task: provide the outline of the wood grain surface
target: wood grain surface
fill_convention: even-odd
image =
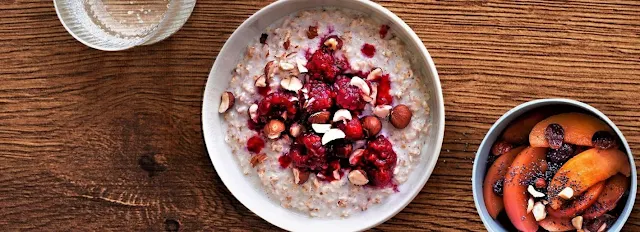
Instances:
[[[220,48],[237,26],[270,1],[199,0],[190,19],[179,32],[163,42],[120,52],[103,52],[84,46],[67,33],[58,20],[51,0],[0,0],[0,227],[5,231],[127,231],[198,230],[215,231],[278,230],[248,210],[231,195],[217,176],[205,150],[201,125],[202,96],[207,76]],[[374,230],[485,231],[475,209],[471,189],[471,171],[475,152],[484,135],[495,120],[512,107],[532,99],[555,97],[571,98],[591,104],[609,116],[624,133],[634,151],[640,148],[640,1],[573,1],[434,1],[403,0],[379,2],[407,22],[418,34],[434,58],[443,86],[447,118],[444,145],[436,168],[425,188],[407,208]],[[624,227],[624,231],[640,231],[640,202]]]

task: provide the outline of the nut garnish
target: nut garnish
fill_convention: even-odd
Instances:
[[[334,140],[341,139],[345,138],[346,135],[345,134],[342,130],[333,128],[334,129],[329,129],[322,137],[322,145],[325,145],[330,142]]]
[[[309,116],[308,121],[313,124],[323,124],[328,122],[331,116],[331,113],[327,111],[322,111],[313,114]]]
[[[362,78],[355,76],[351,79],[350,84],[351,85],[355,86],[362,90],[363,94],[367,95],[368,97],[371,93],[371,91],[368,85]]]
[[[368,102],[375,105],[375,101],[377,98],[378,88],[377,84],[372,84],[371,87],[371,94],[369,98],[371,99]]]
[[[265,153],[262,153],[255,155],[251,157],[250,162],[251,166],[254,167],[259,164],[263,162],[267,157]]]
[[[390,121],[393,126],[399,129],[401,129],[406,128],[409,124],[411,120],[412,116],[412,113],[408,106],[400,104],[396,106],[391,110],[391,114]]]
[[[376,80],[382,75],[382,69],[378,68],[375,68],[369,73],[366,79],[367,80],[371,81]]]
[[[312,124],[312,129],[317,133],[323,134],[328,132],[331,128],[331,124]]]
[[[282,70],[288,71],[293,69],[296,67],[293,64],[285,62],[281,62],[279,65]]]
[[[544,197],[545,195],[545,194],[540,192],[536,190],[534,186],[530,185],[529,185],[528,189],[527,189],[530,194],[534,197],[537,198]]]
[[[377,105],[379,106],[375,106],[373,110],[374,115],[375,115],[380,118],[386,118],[390,114],[392,107],[393,106],[387,105]]]
[[[272,60],[272,61],[267,62],[264,68],[264,76],[268,79],[272,78],[273,77],[275,73],[273,72],[274,70],[273,66],[275,65],[274,62],[276,62]]]
[[[296,62],[297,63],[297,67],[300,73],[307,73],[308,71],[307,67],[306,69],[307,61],[302,59],[297,59]]]
[[[574,193],[573,189],[569,187],[567,187],[560,191],[561,192],[557,195],[560,197],[566,200],[568,200],[572,198]]]
[[[337,50],[338,42],[335,38],[330,38],[324,42],[324,45],[328,47],[332,50]]]
[[[294,178],[294,183],[299,185],[303,184],[308,180],[309,176],[309,172],[303,171],[300,170],[296,168],[292,168],[292,170]]]
[[[294,123],[294,124],[290,126],[289,132],[292,137],[298,137],[302,132],[302,126],[300,124],[296,123]]]
[[[544,204],[540,203],[542,202],[536,202],[534,206],[532,211],[536,221],[540,221],[546,218],[547,212],[546,212]]]
[[[251,120],[255,122],[259,121],[258,120],[258,113],[257,115],[258,105],[256,104],[252,104],[248,109],[248,113]]]
[[[262,75],[258,77],[255,82],[255,86],[258,87],[265,87],[267,86],[266,81],[266,77],[263,75]]]
[[[338,171],[337,169],[333,171],[332,174],[334,179],[337,180],[341,179],[340,176],[339,169]]]
[[[349,163],[352,165],[356,165],[359,163],[363,156],[364,155],[365,149],[356,149],[356,150],[352,152],[349,158]]]
[[[352,120],[352,116],[349,110],[344,109],[340,109],[334,113],[333,120],[333,122],[343,121],[344,122],[347,120]]]
[[[270,121],[269,121],[265,127],[264,127],[263,131],[268,138],[270,139],[274,139],[278,138],[285,129],[285,124],[278,120],[274,119]]]
[[[234,103],[235,103],[235,99],[234,95],[230,92],[223,92],[221,96],[221,102],[219,106],[219,113],[225,113],[229,108],[233,107]]]
[[[532,209],[533,211],[534,204],[534,200],[531,196],[528,200],[527,209],[527,213],[531,213]]]
[[[307,38],[309,39],[313,39],[318,36],[317,27],[315,26],[309,26],[307,33]]]
[[[362,121],[362,127],[365,132],[366,130],[367,136],[374,136],[378,134],[381,130],[382,129],[382,125],[380,121],[377,117],[373,116],[366,116]]]
[[[583,218],[582,216],[579,216],[575,217],[571,220],[572,224],[577,230],[581,230],[582,228],[583,222]]]
[[[293,92],[300,90],[303,86],[301,80],[296,77],[292,76],[282,79],[280,83],[283,88],[290,91],[295,91]]]
[[[363,170],[353,170],[348,174],[348,178],[351,183],[355,185],[361,186],[366,184],[370,181],[369,180]]]
[[[598,232],[602,232],[606,230],[607,224],[608,223],[603,223],[599,228],[597,231]]]

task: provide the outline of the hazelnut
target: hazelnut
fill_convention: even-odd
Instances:
[[[312,124],[311,126],[312,128],[316,133],[323,134],[329,131],[330,130],[332,125],[330,124]]]
[[[230,92],[224,92],[221,96],[221,102],[219,106],[219,113],[225,113],[229,108],[233,107],[234,103],[235,103],[235,99],[234,95]]]
[[[391,114],[390,121],[393,126],[399,129],[403,129],[407,127],[411,121],[412,113],[408,106],[400,104],[396,106],[391,110]]]
[[[270,139],[274,139],[278,138],[285,129],[285,124],[282,122],[278,120],[272,119],[274,120],[269,121],[267,125],[265,126],[263,130],[266,136]]]
[[[324,45],[328,47],[329,47],[329,49],[333,50],[337,50],[338,48],[338,41],[334,38],[330,38],[324,42]]]
[[[307,61],[308,60],[301,59],[297,59],[296,61],[297,67],[300,73],[307,73],[308,71],[307,67],[306,69]]]
[[[294,123],[294,124],[290,126],[289,132],[292,137],[298,137],[302,132],[302,126],[300,124]]]
[[[380,68],[375,68],[369,73],[366,79],[370,81],[373,81],[378,79],[382,74],[382,69]]]
[[[282,62],[279,64],[281,69],[285,71],[288,71],[293,69],[296,68],[293,64],[285,62]]]
[[[356,149],[356,150],[352,152],[349,158],[349,162],[350,164],[355,166],[356,165],[359,163],[363,156],[365,151],[365,149]]]
[[[266,77],[262,75],[258,77],[255,81],[255,86],[258,87],[266,87],[267,85],[266,81]]]
[[[308,119],[309,123],[316,124],[323,124],[328,122],[331,116],[331,113],[327,111],[323,111],[315,113],[311,115],[310,115]]]
[[[348,174],[348,178],[351,183],[355,185],[361,186],[366,184],[370,181],[369,180],[367,177],[365,172],[361,170],[353,170]]]
[[[363,94],[368,96],[372,93],[371,92],[369,85],[366,82],[366,81],[359,77],[355,76],[350,80],[350,85],[354,86],[362,90]]]
[[[300,170],[296,168],[292,168],[292,170],[294,178],[294,183],[299,185],[303,184],[308,180],[309,176],[309,172],[303,171]]]
[[[257,122],[258,120],[258,113],[257,115],[258,105],[256,104],[252,104],[248,109],[248,113],[250,118],[253,122]]]
[[[363,130],[366,131],[366,132],[368,136],[374,136],[376,135],[381,131],[382,127],[380,120],[377,117],[373,116],[368,116],[364,118],[363,117],[362,124]]]

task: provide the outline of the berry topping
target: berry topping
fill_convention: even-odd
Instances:
[[[309,71],[311,79],[318,80],[324,80],[329,82],[333,82],[337,74],[340,73],[340,68],[336,64],[336,60],[333,55],[326,49],[317,49],[308,61],[306,67]]]
[[[290,156],[286,155],[283,155],[279,157],[278,160],[279,163],[281,168],[286,168],[291,164],[292,160]]]
[[[303,169],[314,170],[319,171],[327,168],[326,149],[321,142],[321,137],[317,135],[313,134],[305,134],[297,139],[289,153],[289,156],[292,158],[294,166]]]
[[[260,122],[265,123],[271,119],[278,118],[286,119],[282,116],[286,114],[288,119],[293,118],[297,112],[297,108],[295,102],[291,101],[293,95],[288,93],[280,92],[275,92],[268,95],[258,103],[258,114]]]
[[[328,109],[332,107],[334,102],[333,100],[334,96],[329,85],[320,81],[312,80],[305,84],[305,89],[309,90],[308,97],[306,111],[310,113],[314,113]]]
[[[345,77],[341,77],[335,82],[334,86],[336,93],[336,103],[339,107],[350,110],[360,110],[364,109],[366,103],[361,96],[363,91],[359,88],[350,84],[350,78]]]
[[[550,147],[553,149],[559,149],[561,146],[564,140],[564,130],[562,126],[558,124],[552,123],[554,124],[549,124],[545,130],[545,138],[548,142]]]
[[[395,168],[397,157],[396,153],[392,150],[392,145],[388,139],[384,135],[379,135],[374,140],[370,141],[364,155],[364,160],[366,164],[364,168],[372,179],[371,183],[375,186],[382,187],[389,185],[391,182],[393,172],[393,168]]]
[[[386,38],[386,37],[388,33],[388,30],[391,28],[387,25],[381,25],[379,32],[380,38],[382,38],[382,39]]]
[[[371,45],[372,44],[365,43],[361,49],[361,51],[366,57],[370,57],[370,58],[374,56],[376,51],[376,50],[375,46]]]
[[[354,140],[358,140],[364,137],[362,125],[359,119],[355,118],[357,119],[349,120],[345,123],[342,123],[338,125],[338,129],[339,128],[345,133],[346,139]]]
[[[256,135],[252,137],[247,141],[247,148],[250,152],[255,153],[260,153],[263,148],[264,148],[265,144],[264,140],[258,135]]]
[[[391,105],[393,102],[393,98],[390,94],[391,84],[390,78],[388,74],[384,74],[377,80],[378,82],[377,92],[376,105]]]

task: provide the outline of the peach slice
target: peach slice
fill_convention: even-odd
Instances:
[[[493,185],[498,181],[504,179],[507,170],[512,163],[515,157],[526,147],[522,146],[517,148],[512,149],[504,154],[497,158],[492,165],[488,170],[484,180],[483,187],[484,202],[489,213],[493,219],[496,219],[499,213],[504,209],[503,197],[497,194],[493,190]]]
[[[601,150],[596,148],[592,148],[577,155],[566,162],[558,171],[547,188],[550,205],[553,209],[559,209],[564,202],[564,200],[558,196],[559,192],[570,186],[573,191],[573,196],[578,196],[589,188],[597,183],[605,180],[619,172],[628,177],[630,174],[630,168],[627,156],[622,151],[615,149]]]
[[[571,218],[563,218],[551,216],[549,216],[544,219],[538,223],[541,227],[548,231],[553,232],[568,231],[575,230],[575,227],[572,225]]]
[[[629,178],[619,174],[617,174],[606,181],[605,189],[602,194],[598,197],[596,202],[590,207],[584,213],[583,217],[587,219],[594,219],[603,215],[607,212],[615,208],[618,201],[620,200],[624,193],[629,187]]]
[[[503,132],[501,139],[509,143],[518,144],[523,144],[527,142],[529,138],[529,134],[534,126],[539,122],[549,116],[548,110],[545,111],[541,110],[534,110],[519,117],[509,124]]]
[[[612,129],[605,123],[601,120],[593,116],[585,114],[572,112],[560,114],[549,117],[541,121],[534,126],[529,136],[529,142],[532,147],[556,147],[563,142],[576,145],[593,147],[597,145],[604,149],[612,147],[615,142]],[[550,138],[548,127],[558,130],[559,134],[555,138]],[[603,142],[600,137],[606,137],[607,142]],[[549,143],[549,139],[552,139],[552,144]]]
[[[585,193],[581,195],[574,200],[562,206],[556,210],[552,208],[547,207],[548,214],[554,217],[561,218],[572,218],[576,216],[594,204],[604,189],[605,184],[604,180],[587,189]]]
[[[548,166],[545,157],[547,148],[539,148],[527,147],[516,157],[506,173],[504,183],[503,197],[506,213],[512,223],[518,230],[527,232],[532,231],[537,231],[538,225],[532,213],[527,213],[527,202],[529,197],[527,192],[528,182],[539,174],[545,172]]]

